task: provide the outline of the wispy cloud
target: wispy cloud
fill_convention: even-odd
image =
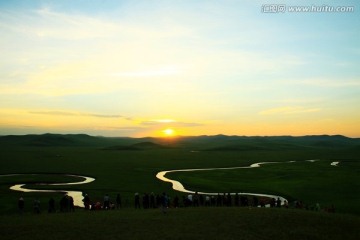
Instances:
[[[311,98],[307,97],[308,98],[288,98],[276,100],[274,100],[274,102],[284,104],[294,104],[298,105],[309,104],[318,104],[324,101],[324,99],[319,97],[315,98]]]
[[[28,112],[32,114],[47,115],[64,116],[77,116],[80,114],[72,113],[74,112],[60,111],[30,111]]]
[[[334,79],[328,78],[330,79],[324,78],[312,78],[308,79],[304,79],[289,81],[284,81],[285,84],[305,85],[312,86],[332,88],[345,87],[343,88],[350,87],[360,87],[360,79]]]
[[[29,111],[29,113],[34,114],[45,115],[64,116],[83,116],[99,118],[121,118],[129,120],[131,120],[131,118],[120,115],[111,115],[92,113],[83,113],[79,112],[61,111]]]
[[[76,40],[96,38],[105,38],[110,36],[116,31],[121,30],[121,27],[111,22],[82,15],[74,15],[63,13],[53,11],[47,8],[43,8],[36,10],[27,10],[22,12],[2,11],[1,13],[2,17],[1,18],[11,22],[12,25],[0,24],[0,27],[10,31],[34,38],[71,40]]]
[[[157,120],[142,121],[141,124],[141,125],[148,126],[165,126],[170,125],[174,127],[194,127],[201,126],[205,125],[201,123],[189,122],[183,122],[170,119],[161,119]]]
[[[269,115],[282,114],[286,115],[287,114],[300,114],[305,113],[318,112],[322,110],[319,108],[307,108],[299,106],[285,106],[287,107],[282,107],[269,109],[259,112],[260,115]]]
[[[110,76],[119,77],[129,77],[133,78],[140,77],[146,77],[163,76],[174,75],[179,73],[181,71],[175,66],[162,66],[161,68],[157,68],[148,70],[130,71],[119,72],[111,74]]]
[[[143,127],[129,126],[122,127],[112,126],[99,126],[94,129],[98,130],[113,131],[121,131],[128,132],[143,131],[144,129]]]

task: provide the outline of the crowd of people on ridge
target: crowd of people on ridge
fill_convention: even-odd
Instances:
[[[73,197],[70,196],[66,194],[64,194],[59,203],[59,208],[60,212],[73,212],[75,211],[75,207]],[[54,198],[51,197],[48,202],[48,213],[55,213],[56,211],[56,204]],[[37,197],[33,202],[33,210],[35,214],[40,214],[41,212],[41,203],[40,201]],[[18,208],[21,214],[24,213],[25,209],[25,201],[23,197],[18,198]]]
[[[168,208],[191,207],[220,207],[224,206],[229,207],[263,207],[268,206],[272,208],[277,207],[289,208],[289,205],[287,201],[282,202],[280,198],[275,199],[253,196],[252,197],[236,193],[233,195],[229,193],[226,193],[214,195],[194,194],[182,195],[181,199],[176,195],[173,199],[165,193],[159,194],[154,194],[153,192],[149,194],[147,193],[142,194],[136,193],[134,195],[134,205],[135,209],[151,209],[160,208],[165,214]],[[123,207],[129,208],[130,206],[128,199],[125,200],[125,206],[123,206],[122,198],[120,194],[117,194],[114,202],[107,193],[103,198],[103,201],[91,201],[90,196],[85,193],[83,200],[85,210],[106,210],[119,209]],[[75,210],[74,201],[72,197],[66,194],[60,199],[59,206],[59,212],[74,212]],[[301,201],[295,201],[290,208],[305,209],[319,211],[321,210],[319,203],[313,206],[307,206]],[[48,202],[48,213],[56,213],[56,204],[54,198],[50,198]],[[33,203],[33,209],[34,213],[39,214],[41,211],[40,203],[39,199],[35,199]],[[23,213],[25,208],[25,201],[23,197],[20,197],[18,201],[18,206],[20,213]],[[333,205],[330,207],[323,210],[330,212],[335,212],[335,207]]]

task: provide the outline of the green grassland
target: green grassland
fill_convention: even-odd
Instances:
[[[39,173],[48,175],[25,175],[0,177],[0,225],[5,226],[10,237],[17,223],[27,232],[34,234],[26,226],[31,223],[29,228],[42,228],[41,232],[46,231],[41,226],[65,225],[74,231],[88,238],[85,225],[76,230],[74,226],[80,225],[81,220],[89,223],[91,228],[106,228],[106,233],[133,239],[141,239],[148,234],[155,237],[163,236],[167,239],[180,239],[187,238],[192,230],[191,236],[199,236],[207,232],[207,238],[216,239],[211,237],[215,230],[211,226],[219,226],[217,234],[223,234],[228,239],[238,239],[240,233],[246,239],[270,239],[257,235],[262,233],[281,239],[338,239],[340,226],[347,228],[352,240],[357,233],[351,230],[355,225],[359,226],[360,206],[359,176],[360,158],[360,139],[351,139],[340,136],[280,137],[246,137],[208,136],[173,139],[165,139],[97,138],[85,135],[47,135],[14,136],[0,137],[0,174],[25,173]],[[322,206],[335,205],[337,214],[319,213],[309,211],[262,209],[250,212],[244,209],[228,210],[174,210],[167,216],[162,216],[158,210],[139,213],[132,209],[134,193],[165,192],[172,197],[184,195],[171,189],[171,184],[159,181],[155,176],[158,171],[194,168],[213,168],[247,166],[255,162],[285,162],[251,169],[223,170],[181,173],[172,173],[166,176],[181,181],[188,189],[196,191],[225,192],[250,192],[272,194],[278,194],[290,200],[301,200],[310,206],[318,202]],[[59,193],[22,193],[9,190],[10,185],[25,182],[30,189],[37,182],[55,182],[78,181],[74,178],[55,175],[64,173],[95,177],[96,181],[83,185],[55,186],[50,189],[79,190],[90,195],[92,201],[102,201],[104,195],[109,194],[113,201],[117,193],[121,194],[124,206],[127,202],[128,209],[122,212],[87,214],[78,211],[69,218],[62,214],[35,216],[31,215],[33,199],[40,198],[42,210],[46,211],[48,199],[53,196],[57,203],[63,195]],[[25,199],[25,217],[18,216],[17,200],[22,195]],[[199,225],[200,218],[209,219],[218,218],[222,219]],[[143,231],[125,231],[138,226],[147,225]],[[217,221],[232,221],[230,225],[219,225]],[[331,161],[341,161],[338,167],[330,166]],[[70,233],[62,232],[61,237],[70,237]],[[333,236],[320,238],[325,232]],[[320,159],[316,162],[307,162],[303,160]],[[237,230],[226,233],[231,227]],[[36,239],[42,239],[44,235],[40,234]],[[298,161],[294,163],[285,163],[288,161]],[[236,215],[231,215],[232,211],[236,211]],[[272,228],[266,224],[275,224]]]
[[[331,166],[329,161],[322,161],[310,162],[304,161],[292,163],[286,163],[270,165],[264,165],[259,168],[253,168],[230,170],[202,171],[186,173],[182,172],[170,173],[168,177],[179,180],[185,186],[189,186],[188,189],[201,190],[207,192],[250,192],[265,193],[283,196],[291,202],[295,200],[300,200],[306,203],[310,208],[319,202],[323,207],[334,205],[338,209],[336,211],[360,214],[359,207],[356,206],[360,200],[360,182],[358,181],[360,174],[359,163],[350,161],[342,161],[340,166],[337,167]]]
[[[277,209],[222,208],[202,208],[170,209],[165,215],[159,209],[151,210],[120,210],[92,212],[79,211],[74,213],[33,215],[25,216],[0,216],[1,234],[1,239],[5,240],[10,239],[51,239],[55,240],[62,239],[76,239],[80,240],[95,239],[176,239],[242,239],[247,240],[268,239],[287,240],[320,239],[335,240],[340,239],[347,240],[360,239],[358,228],[360,219],[354,216],[338,214],[318,213],[308,211]]]

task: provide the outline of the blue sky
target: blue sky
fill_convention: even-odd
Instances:
[[[354,11],[345,13],[289,13],[262,13],[262,5],[270,1],[151,1],[0,1],[0,49],[2,53],[0,60],[0,134],[20,134],[50,132],[69,133],[83,132],[96,135],[115,136],[161,136],[164,129],[171,128],[179,135],[227,134],[236,135],[279,135],[342,134],[355,137],[360,137],[360,114],[358,110],[360,102],[360,4],[356,1],[337,2],[331,1],[286,1],[287,6],[337,6],[341,5],[354,6]]]

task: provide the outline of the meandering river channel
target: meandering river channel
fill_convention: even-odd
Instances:
[[[170,179],[164,176],[168,173],[177,172],[183,172],[204,171],[225,170],[239,169],[254,168],[262,166],[260,165],[268,164],[285,163],[283,162],[259,162],[261,163],[256,163],[252,164],[249,166],[237,167],[215,168],[193,169],[170,170],[166,171],[162,171],[157,174],[156,177],[161,180],[165,182],[169,182],[172,183],[172,188],[177,191],[194,194],[196,192],[187,189],[178,181]],[[280,198],[280,199],[283,204],[286,200],[287,201],[284,197],[276,195],[267,194],[261,193],[254,193],[242,192],[237,194],[242,195],[246,195],[270,198],[276,198],[274,199]],[[219,193],[206,192],[198,191],[199,194],[213,195],[217,195]],[[296,161],[291,161],[289,162],[285,162],[288,163],[292,163]],[[316,161],[314,160],[307,160],[310,161]],[[229,193],[232,194],[236,194],[234,193]]]
[[[170,179],[164,176],[168,173],[177,172],[209,171],[220,170],[242,169],[251,168],[256,168],[266,164],[294,163],[296,161],[289,161],[287,162],[261,162],[252,164],[249,166],[236,167],[216,168],[190,169],[186,169],[172,170],[162,171],[156,174],[156,178],[162,181],[172,183],[172,188],[177,191],[181,192],[194,194],[196,192],[187,189],[178,181]],[[28,188],[23,187],[27,184],[17,184],[10,187],[11,190],[25,192],[58,192],[65,193],[74,198],[74,205],[80,207],[85,207],[82,201],[83,197],[83,192],[79,191],[59,190],[28,189]],[[95,178],[84,176],[68,174],[55,174],[60,175],[74,177],[83,179],[77,182],[59,183],[38,183],[35,185],[48,186],[61,186],[86,184],[95,181]],[[283,203],[288,200],[281,196],[261,193],[254,193],[242,192],[238,195],[243,195],[263,197],[270,198],[280,198],[281,202]],[[0,177],[13,176],[28,175],[35,176],[41,174],[8,174],[6,175],[0,175]],[[217,195],[219,193],[215,193],[198,191],[199,194],[213,195]],[[339,162],[332,162],[331,165],[334,166],[338,166]],[[319,161],[317,160],[306,160],[304,161],[312,162]]]
[[[165,177],[166,173],[179,172],[184,172],[203,171],[224,170],[238,169],[255,168],[262,166],[260,165],[271,164],[292,163],[297,162],[295,161],[290,161],[286,162],[262,162],[251,164],[250,166],[236,167],[216,168],[194,169],[188,169],[172,170],[162,171],[157,174],[156,177],[161,180],[165,182],[169,182],[172,183],[172,188],[177,191],[194,194],[196,192],[187,189],[178,181]],[[284,197],[276,195],[267,194],[261,193],[254,193],[242,192],[237,194],[241,195],[256,196],[261,197],[272,198],[276,198],[274,199],[280,198],[280,199],[283,204],[285,200],[287,201]],[[217,195],[219,193],[205,192],[198,191],[199,194],[213,195]],[[331,165],[333,166],[337,166],[339,162],[332,162]],[[316,159],[317,160],[304,160],[310,162],[320,161]],[[230,194],[234,194],[236,193],[232,193]]]
[[[29,189],[24,187],[27,184],[17,184],[10,187],[11,190],[25,192],[48,192],[46,193],[53,192],[60,192],[66,194],[70,196],[74,199],[74,205],[80,207],[84,207],[84,203],[82,201],[83,197],[83,193],[80,191],[58,190]],[[60,175],[74,177],[84,179],[81,181],[76,182],[60,183],[38,183],[35,185],[48,186],[75,185],[86,184],[95,181],[95,179],[91,177],[77,175],[67,174],[57,174],[55,175]],[[39,175],[41,174],[10,174],[6,175],[0,175],[1,176],[12,176],[29,175],[34,176]]]

